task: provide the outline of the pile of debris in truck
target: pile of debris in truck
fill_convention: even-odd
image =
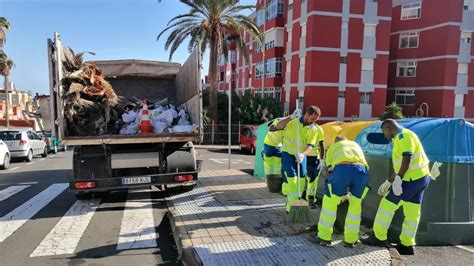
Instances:
[[[62,68],[64,75],[62,82],[63,89],[62,94],[64,105],[64,116],[67,130],[66,135],[71,136],[118,135],[133,135],[140,134],[139,128],[142,118],[143,106],[147,99],[128,99],[117,95],[114,91],[111,84],[106,80],[94,62],[83,62],[83,53],[76,54],[69,48],[65,48]],[[167,133],[192,132],[198,127],[191,123],[189,115],[185,107],[177,107],[169,103],[167,98],[159,100],[148,100],[149,119],[153,127],[153,133]]]

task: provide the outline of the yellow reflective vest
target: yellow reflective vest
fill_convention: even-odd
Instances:
[[[342,140],[330,146],[327,152],[326,157],[326,163],[328,167],[334,168],[338,164],[344,162],[355,163],[359,163],[365,165],[368,169],[368,165],[363,152],[360,146],[356,142],[348,140]]]
[[[415,133],[407,129],[402,129],[401,131],[393,140],[392,160],[395,173],[398,173],[401,167],[402,161],[404,155],[410,155],[411,159],[408,171],[404,174],[403,179],[405,181],[411,181],[419,179],[424,177],[430,174],[429,165],[429,160],[420,141]]]
[[[294,155],[304,152],[304,151],[308,145],[316,146],[317,137],[317,127],[313,124],[309,125],[305,125],[301,122],[303,118],[299,119],[295,118],[288,123],[285,128],[283,140],[282,151]],[[297,140],[297,126],[299,129],[299,142]],[[299,146],[297,144],[299,143]]]
[[[277,131],[269,131],[265,137],[264,142],[264,144],[271,146],[278,147],[282,145],[284,130],[279,130]],[[271,122],[271,126],[276,126],[280,120],[281,119],[274,119],[272,123]]]

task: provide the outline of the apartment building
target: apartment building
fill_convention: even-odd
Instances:
[[[406,115],[411,116],[450,117],[464,117],[469,120],[474,120],[474,64],[471,63],[474,55],[474,48],[472,42],[474,27],[474,0],[426,0],[406,1],[394,0],[392,12],[392,31],[390,41],[389,86],[388,102],[395,101],[402,106]]]
[[[231,87],[241,95],[249,89],[254,95],[281,100],[286,112],[293,112],[297,99],[303,106],[318,105],[323,111],[321,121],[359,119],[371,119],[383,112],[387,95],[387,76],[389,56],[392,0],[257,0],[257,11],[252,15],[264,34],[264,41],[262,46],[250,36],[244,34],[245,41],[248,45],[249,55],[248,61],[233,45],[229,52],[230,65],[225,65],[224,56],[220,55],[220,91],[227,90],[229,84],[225,82],[225,77],[231,75]]]
[[[24,121],[21,111],[25,109],[25,106],[31,98],[29,92],[25,92],[17,89],[11,81],[7,85],[9,89],[8,105],[9,109],[9,117],[11,126],[31,126],[32,124],[28,122]],[[4,88],[0,88],[0,127],[5,125],[6,116],[6,112],[5,92]]]

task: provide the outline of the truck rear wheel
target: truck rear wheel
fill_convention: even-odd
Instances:
[[[76,192],[75,195],[77,200],[84,200],[91,199],[93,194],[90,192]]]

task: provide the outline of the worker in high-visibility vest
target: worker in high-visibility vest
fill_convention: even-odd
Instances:
[[[347,138],[342,136],[337,136],[333,145],[331,145],[326,154],[326,160],[327,166],[330,171],[330,176],[326,184],[318,226],[318,237],[314,241],[327,246],[331,245],[333,226],[336,220],[338,206],[344,198],[349,201],[349,208],[345,219],[344,238],[344,242],[345,246],[352,248],[356,245],[359,239],[359,228],[360,228],[362,201],[369,191],[368,184],[368,165],[361,147],[354,141],[347,140]]]
[[[324,141],[324,133],[323,128],[316,124],[314,125],[317,129],[316,146],[312,148],[312,151],[308,154],[307,159],[307,178],[306,195],[306,199],[309,203],[312,208],[316,208],[316,195],[318,187],[319,177],[322,171],[325,166],[325,162],[324,160],[325,156]]]
[[[403,128],[393,119],[386,119],[381,125],[383,133],[386,138],[393,141],[392,159],[394,172],[386,182],[389,190],[381,201],[374,221],[373,234],[366,239],[361,240],[365,244],[379,246],[388,246],[387,237],[387,232],[389,228],[396,210],[403,205],[404,219],[400,236],[399,235],[400,242],[396,247],[400,254],[405,255],[414,255],[415,238],[421,214],[421,206],[425,189],[429,186],[430,180],[429,160],[420,141],[415,133],[407,129]]]
[[[286,183],[287,200],[286,211],[290,212],[291,209],[290,202],[299,200],[304,189],[304,179],[299,181],[300,187],[300,196],[298,193],[297,171],[299,166],[300,172],[300,178],[305,178],[306,174],[306,157],[316,145],[317,134],[317,130],[314,124],[319,118],[321,114],[319,107],[311,106],[306,109],[304,116],[299,115],[298,110],[290,117],[286,118],[279,122],[274,130],[279,130],[284,129],[284,134],[282,148],[282,172],[286,179]],[[297,128],[298,126],[299,138],[297,141]]]
[[[264,144],[262,153],[264,162],[264,170],[266,178],[273,176],[282,176],[283,179],[282,192],[286,196],[286,183],[284,178],[281,173],[281,149],[283,137],[283,130],[273,130],[281,119],[276,118],[272,121],[269,126],[269,130],[264,140]]]

